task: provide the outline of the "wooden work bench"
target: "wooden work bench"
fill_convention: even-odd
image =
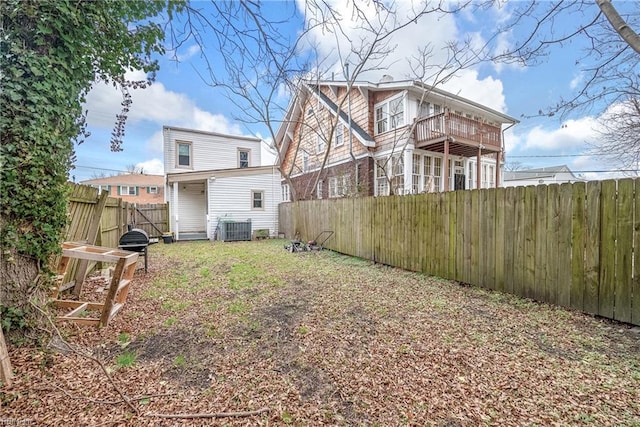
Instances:
[[[62,247],[62,256],[57,268],[57,282],[52,294],[55,306],[61,308],[72,308],[69,312],[57,317],[57,321],[72,321],[79,324],[90,325],[101,327],[107,326],[109,322],[124,305],[135,270],[139,254],[134,252],[97,246],[74,242],[63,242]],[[104,302],[89,302],[64,299],[60,299],[60,293],[66,289],[62,282],[70,262],[73,258],[90,261],[115,264],[115,268],[110,282]],[[86,314],[91,311],[99,311],[100,317],[90,317]]]

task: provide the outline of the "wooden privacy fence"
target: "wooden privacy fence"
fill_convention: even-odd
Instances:
[[[557,185],[505,188],[400,196],[305,201],[280,205],[280,230],[290,237],[298,233],[304,239],[311,239],[322,230],[332,230],[337,234],[324,245],[336,251],[386,264],[538,300],[633,324],[640,325],[640,180],[625,179]]]
[[[117,248],[120,237],[128,230],[128,225],[145,230],[149,236],[159,236],[165,232],[169,232],[169,219],[168,204],[146,204],[138,205],[126,202],[119,198],[109,197],[106,192],[99,194],[98,189],[92,187],[80,185],[73,185],[69,198],[68,209],[69,220],[68,227],[64,234],[63,240],[68,241],[80,242],[112,248]],[[96,263],[83,260],[73,260],[67,269],[62,290],[68,289],[65,285],[74,287],[75,293],[79,293],[80,287],[87,272],[91,270]]]

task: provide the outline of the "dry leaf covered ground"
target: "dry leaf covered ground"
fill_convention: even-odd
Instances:
[[[0,389],[0,423],[17,422],[34,425],[300,425],[437,425],[441,426],[510,425],[640,425],[640,335],[630,327],[506,295],[370,263],[328,251],[294,254],[284,251],[282,240],[228,243],[197,242],[150,246],[150,273],[138,271],[125,308],[102,331],[68,324],[61,327],[62,336],[77,348],[88,350],[95,361],[76,352],[52,353],[37,348],[9,346],[16,375],[14,386]],[[221,418],[163,418],[158,415],[188,415],[256,411],[255,416]],[[111,374],[109,379],[96,360]]]

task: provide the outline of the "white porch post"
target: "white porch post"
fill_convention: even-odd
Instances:
[[[413,147],[406,147],[404,154],[404,194],[414,194],[412,183],[413,169],[413,154],[414,150]]]
[[[179,183],[174,181],[173,186],[173,230],[175,234],[175,239],[179,241],[179,217],[178,213],[179,201],[178,193],[179,189]]]

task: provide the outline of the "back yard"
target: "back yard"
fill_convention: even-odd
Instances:
[[[16,375],[14,386],[0,389],[2,404],[0,420],[38,425],[210,425],[211,419],[194,416],[253,411],[253,416],[220,418],[213,422],[228,425],[438,425],[442,426],[509,425],[640,425],[640,336],[637,329],[509,296],[367,262],[328,251],[294,254],[285,251],[281,240],[227,243],[196,242],[150,246],[150,270],[146,276],[139,269],[125,307],[105,329],[100,330],[72,325],[61,326],[61,334],[79,350],[51,353],[35,348],[9,346]],[[78,354],[89,349],[91,358]],[[192,418],[166,418],[177,415]]]

